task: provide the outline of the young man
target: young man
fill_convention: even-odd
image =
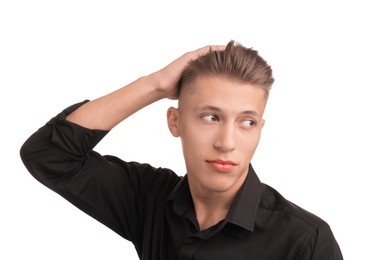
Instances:
[[[271,67],[253,50],[231,41],[227,46],[208,46],[185,54],[161,70],[141,78],[112,93],[92,101],[87,101],[71,106],[48,122],[27,140],[21,150],[22,160],[32,175],[45,185],[60,194],[76,206],[133,243],[141,259],[225,259],[270,259],[274,260],[301,259],[342,259],[341,252],[329,226],[322,220],[285,199],[275,190],[260,182],[251,165],[251,160],[258,144],[264,123],[263,114],[273,80]],[[178,108],[168,108],[167,119],[169,128],[173,136],[181,138],[187,174],[181,178],[169,169],[155,168],[150,165],[123,161],[117,157],[100,155],[92,149],[113,127],[140,109],[162,98],[178,98]]]

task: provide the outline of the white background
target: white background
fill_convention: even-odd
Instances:
[[[389,10],[383,1],[144,1],[101,1],[93,0],[42,1],[13,0],[0,2],[0,35],[1,134],[0,217],[1,259],[138,259],[132,244],[77,209],[62,198],[37,182],[23,166],[19,156],[20,147],[30,134],[67,106],[85,99],[92,99],[112,91],[142,76],[159,69],[183,53],[208,44],[224,44],[233,38],[248,47],[254,47],[272,65],[276,79],[265,115],[266,123],[259,148],[253,160],[253,164],[261,180],[274,187],[290,200],[323,218],[329,223],[346,259],[389,259],[389,202],[390,194],[386,177],[389,173],[390,138],[389,71],[390,51],[389,29],[390,21]],[[165,110],[176,102],[164,100],[147,107],[115,128],[96,148],[100,153],[116,155],[126,160],[134,160],[171,168],[181,175],[185,173],[179,140],[171,137],[166,127]]]

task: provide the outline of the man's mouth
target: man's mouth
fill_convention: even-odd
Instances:
[[[211,167],[220,172],[229,172],[233,171],[233,170],[237,164],[231,161],[219,160],[206,160],[206,161]]]

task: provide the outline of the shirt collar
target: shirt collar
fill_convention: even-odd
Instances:
[[[257,212],[261,197],[262,191],[262,186],[260,180],[250,164],[247,177],[235,199],[227,215],[226,220],[231,223],[235,224],[250,231],[254,230],[255,221]]]
[[[187,175],[185,175],[178,183],[167,198],[167,201],[172,201],[173,210],[179,215],[182,216],[190,216],[192,212],[194,216],[195,215],[193,203],[192,198],[190,191]]]
[[[226,217],[225,221],[239,226],[250,231],[254,230],[256,215],[262,192],[262,186],[260,181],[252,167],[252,165],[249,165],[248,174],[245,181],[239,191]],[[184,217],[185,216],[192,220],[195,216],[194,208],[192,198],[190,192],[187,176],[184,176],[180,182],[176,186],[167,198],[167,201],[172,201],[173,210],[179,215]]]

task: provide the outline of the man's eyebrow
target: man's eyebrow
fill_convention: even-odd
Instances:
[[[197,111],[210,111],[221,112],[222,110],[221,108],[210,105],[204,105],[206,106],[201,106],[196,108]],[[251,110],[246,110],[239,113],[242,114],[256,116],[260,116],[261,118],[262,114],[261,113]]]
[[[255,116],[262,116],[262,114],[252,110],[246,110],[240,113],[243,114]]]

